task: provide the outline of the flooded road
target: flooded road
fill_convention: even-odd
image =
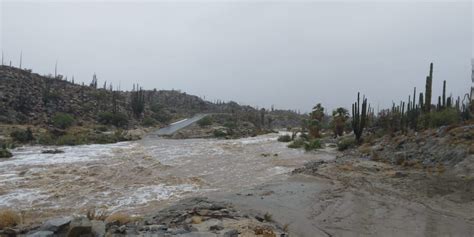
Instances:
[[[23,211],[34,221],[58,215],[83,214],[89,209],[103,209],[109,211],[123,210],[139,214],[151,208],[157,208],[186,197],[214,192],[236,192],[272,180],[285,179],[294,168],[299,167],[309,160],[334,158],[331,153],[321,152],[317,154],[286,148],[286,144],[277,142],[278,134],[269,134],[262,136],[233,140],[193,139],[185,140],[176,140],[149,138],[140,141],[101,145],[89,145],[69,147],[54,147],[65,151],[60,154],[42,154],[41,151],[52,147],[23,147],[13,150],[14,158],[0,162],[0,208],[7,207]]]

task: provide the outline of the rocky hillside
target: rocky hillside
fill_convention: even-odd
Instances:
[[[242,106],[234,102],[224,103],[212,103],[195,96],[178,91],[168,91],[146,90],[142,91],[144,109],[137,117],[131,105],[134,92],[126,91],[114,91],[110,88],[97,88],[97,83],[89,85],[79,85],[64,79],[60,75],[55,77],[39,75],[30,71],[6,66],[0,66],[0,124],[17,124],[46,125],[50,123],[54,115],[58,113],[66,113],[72,115],[79,124],[97,123],[102,113],[109,113],[120,114],[127,119],[129,126],[140,124],[145,120],[152,120],[159,124],[165,124],[172,120],[190,116],[196,113],[224,113],[233,114],[236,118],[250,122],[258,126],[265,124],[269,125],[273,124],[278,127],[299,126],[301,122],[301,116],[289,111],[264,111],[262,116],[262,112],[249,106]]]

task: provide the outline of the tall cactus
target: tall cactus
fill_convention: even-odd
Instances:
[[[357,100],[358,101],[353,104],[352,105],[352,126],[356,139],[359,143],[361,142],[361,138],[363,131],[364,128],[366,124],[367,116],[367,100],[364,95],[362,106],[362,112],[360,109],[360,93],[358,93]]]
[[[433,76],[433,63],[431,63],[430,66],[430,72],[426,79],[425,92],[425,112],[429,113],[431,109],[432,88]]]
[[[445,108],[446,108],[446,80],[444,80],[443,82],[443,86],[442,101],[442,107]]]

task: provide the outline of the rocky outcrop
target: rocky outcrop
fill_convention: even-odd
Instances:
[[[242,234],[244,236],[288,236],[280,225],[274,222],[266,215],[252,215],[235,209],[231,203],[212,201],[206,198],[190,198],[181,201],[173,206],[166,208],[139,220],[122,223],[118,221],[89,220],[85,217],[70,218],[70,217],[54,219],[46,222],[40,227],[35,230],[30,231],[27,235],[32,237],[47,236],[64,236],[68,237],[89,236],[177,236],[185,237],[208,236],[215,236],[236,237]]]

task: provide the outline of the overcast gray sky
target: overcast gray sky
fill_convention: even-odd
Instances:
[[[3,1],[1,7],[1,46],[7,62],[12,59],[14,65],[18,65],[20,51],[23,51],[23,66],[41,74],[53,73],[56,59],[61,74],[89,83],[95,71],[101,84],[105,80],[128,90],[135,82],[148,89],[177,89],[209,99],[233,100],[241,103],[268,107],[273,104],[278,108],[299,109],[306,112],[318,101],[331,109],[338,106],[350,107],[358,91],[367,95],[372,105],[388,106],[394,101],[407,98],[415,86],[422,90],[431,60],[435,63],[434,86],[435,97],[441,92],[442,80],[447,80],[448,90],[457,96],[466,93],[470,87],[473,22],[471,1],[446,2],[420,1],[367,2],[355,1],[324,2],[320,1],[196,1],[103,2],[79,1],[57,2],[37,1],[33,2]]]

